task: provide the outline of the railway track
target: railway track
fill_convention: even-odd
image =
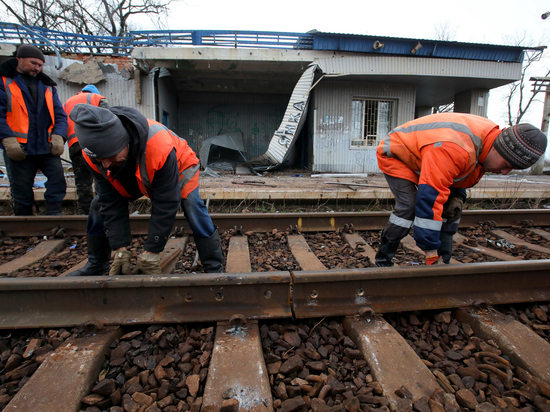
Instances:
[[[456,246],[456,264],[429,268],[422,265],[413,242],[405,238],[394,269],[372,267],[378,233],[387,220],[388,213],[345,213],[212,216],[224,234],[227,259],[226,275],[193,273],[194,250],[183,221],[177,220],[173,238],[163,257],[163,276],[64,278],[63,274],[75,268],[73,263],[66,264],[84,233],[85,220],[72,215],[54,223],[36,217],[0,219],[0,229],[13,256],[20,236],[34,236],[32,251],[2,262],[0,271],[6,278],[0,280],[0,370],[0,411],[122,411],[239,410],[323,411],[398,410],[438,411],[451,410],[550,410],[550,352],[548,340],[549,262],[549,213],[540,211],[465,212]],[[147,217],[137,216],[132,218],[135,252],[139,252],[140,236],[146,233]]]

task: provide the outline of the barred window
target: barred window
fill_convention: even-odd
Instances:
[[[391,130],[393,122],[393,115],[395,102],[390,100],[364,99],[352,101],[352,131],[351,148],[376,147],[381,139]]]

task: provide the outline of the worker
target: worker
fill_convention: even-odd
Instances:
[[[78,139],[74,129],[74,124],[69,116],[67,134],[69,154],[72,164],[77,195],[77,204],[78,214],[89,215],[90,204],[94,196],[93,191],[93,177],[83,158],[81,148],[78,142]],[[68,116],[74,105],[81,103],[91,104],[95,106],[108,107],[107,99],[99,93],[98,89],[93,84],[88,84],[77,94],[69,98],[65,103],[63,107]]]
[[[45,61],[43,53],[34,45],[26,44],[19,47],[15,58],[11,58],[0,64],[0,75],[3,79],[0,83],[0,136],[13,204],[14,214],[20,216],[33,214],[34,195],[33,188],[36,175],[39,169],[46,177],[44,198],[46,205],[46,215],[62,215],[62,201],[66,193],[66,182],[60,157],[64,150],[67,128],[67,117],[58,96],[55,82],[41,71]]]
[[[384,175],[395,198],[395,207],[380,237],[380,246],[375,259],[375,265],[381,267],[393,266],[393,258],[401,241],[414,225],[413,236],[417,245],[425,254],[425,264],[430,265],[450,262],[452,251],[452,237],[457,232],[466,195],[465,189],[476,185],[486,172],[505,175],[514,169],[526,169],[536,163],[546,150],[547,138],[539,129],[529,124],[520,124],[500,130],[496,124],[486,118],[470,114],[450,113],[441,113],[418,118],[394,129],[382,139],[377,148],[378,165]]]
[[[88,261],[84,268],[70,273],[69,276],[104,275],[109,269],[109,260],[112,248],[115,256],[108,275],[124,275],[134,273],[161,274],[159,253],[163,250],[172,229],[177,211],[181,205],[194,237],[204,272],[223,272],[224,258],[218,229],[213,224],[203,200],[199,197],[199,159],[186,142],[160,123],[146,118],[135,109],[124,107],[104,108],[86,104],[76,104],[71,111],[70,117],[74,124],[84,158],[93,173],[98,193],[91,204],[87,227]],[[131,253],[128,249],[131,243],[128,202],[144,195],[151,199],[151,214],[147,239],[144,245],[144,251],[139,255],[134,272],[129,271]]]

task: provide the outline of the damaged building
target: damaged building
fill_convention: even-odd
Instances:
[[[454,111],[487,116],[489,90],[520,79],[524,54],[539,49],[522,47],[317,32],[300,33],[188,31],[163,36],[158,33],[132,45],[127,52],[118,55],[75,53],[63,49],[58,56],[48,54],[44,71],[58,83],[58,92],[62,100],[74,95],[86,84],[94,84],[111,104],[135,107],[147,117],[160,121],[186,140],[199,155],[203,167],[213,171],[253,169],[258,172],[280,168],[307,169],[314,172],[362,173],[379,171],[376,160],[376,145],[393,127],[424,115],[443,105],[454,104]],[[3,56],[11,55],[4,46],[1,50]]]

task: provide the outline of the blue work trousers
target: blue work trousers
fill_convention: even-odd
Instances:
[[[39,155],[28,155],[24,160],[18,161],[11,160],[4,150],[4,160],[10,182],[10,188],[11,194],[14,204],[14,209],[19,210],[27,210],[32,207],[34,200],[33,184],[37,173],[40,170],[46,177],[44,198],[46,202],[52,204],[57,203],[61,203],[66,194],[66,183],[63,169],[60,157],[49,154]]]

